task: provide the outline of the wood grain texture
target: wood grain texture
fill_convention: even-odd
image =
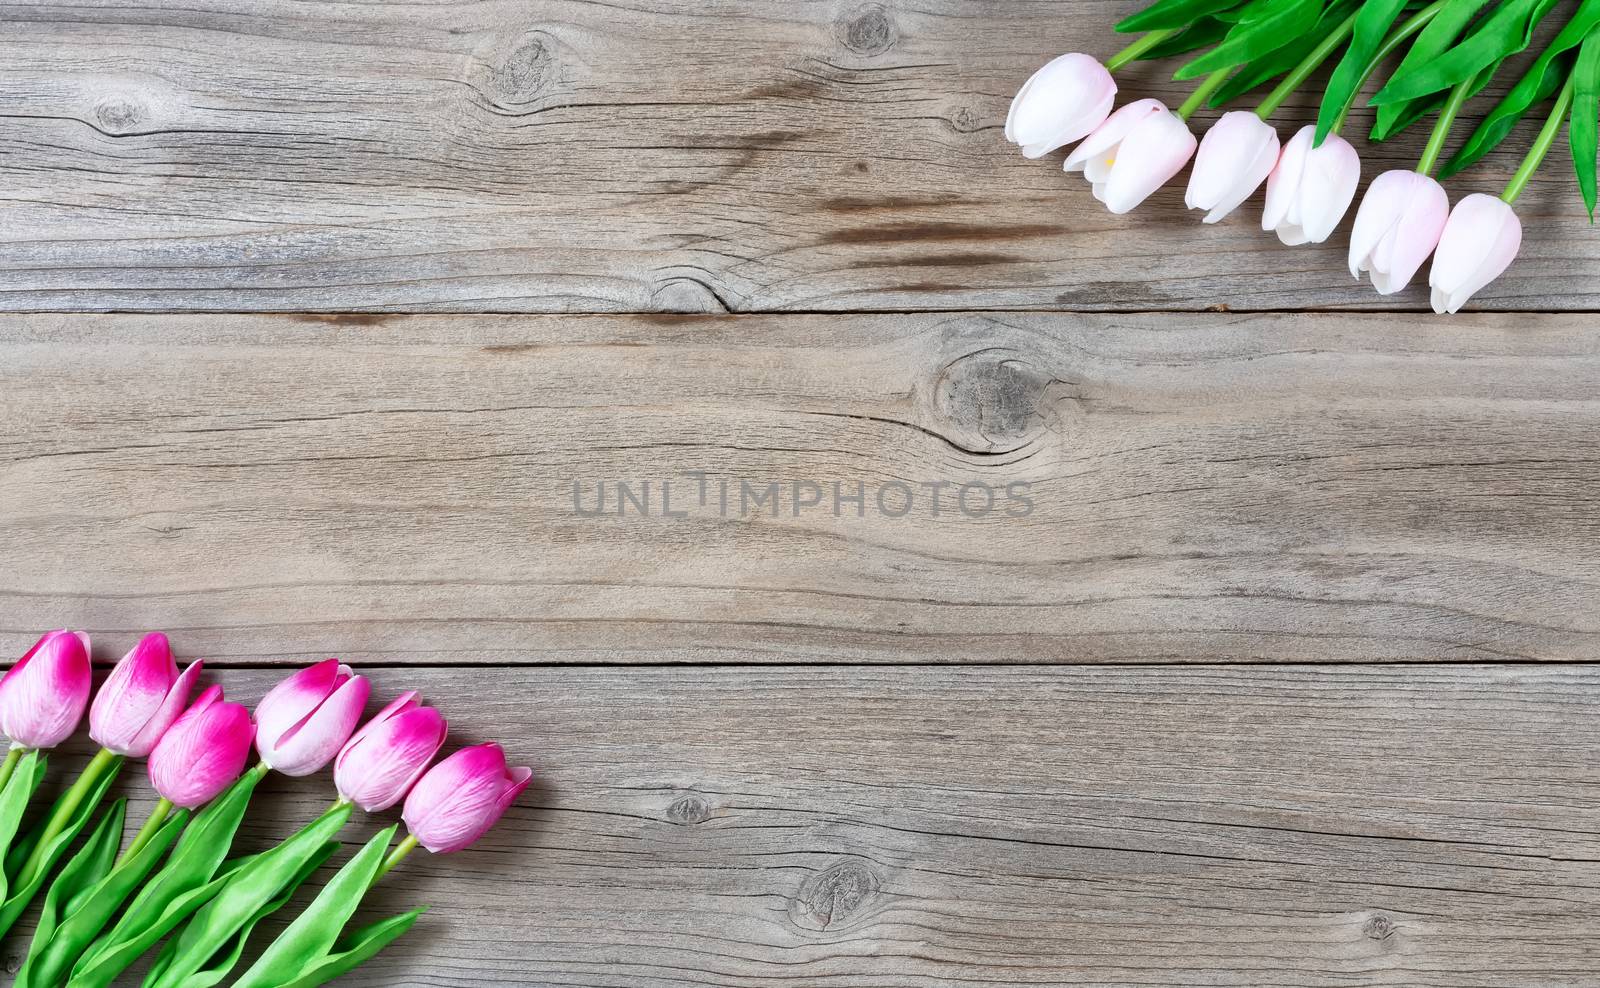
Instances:
[[[7,59],[0,81],[0,307],[16,310],[241,310],[675,311],[1006,309],[1295,309],[1315,307],[1427,307],[1425,286],[1384,300],[1345,272],[1346,232],[1322,248],[1286,249],[1258,229],[1258,204],[1216,227],[1201,227],[1174,185],[1130,217],[1108,216],[1053,157],[1025,162],[1000,135],[1009,98],[1035,68],[1065,50],[1108,54],[1123,43],[1109,28],[1137,6],[1130,0],[877,0],[863,3],[780,0],[503,0],[429,3],[231,2],[224,0],[6,2],[0,23]],[[1519,261],[1473,303],[1482,308],[1588,309],[1600,301],[1592,274],[1600,255],[1560,150],[1519,205],[1527,234]],[[1528,137],[1522,132],[1451,191],[1500,191]],[[1167,66],[1137,66],[1122,77],[1123,95],[1182,99]],[[1367,175],[1415,164],[1420,136],[1361,149]],[[1279,113],[1285,136],[1313,115],[1303,98]],[[1495,89],[1468,108],[1482,113]]]
[[[1600,954],[1592,924],[1600,903],[1600,786],[1593,753],[1600,744],[1600,675],[1593,666],[1455,666],[1423,667],[841,668],[515,669],[484,678],[468,670],[372,669],[381,699],[413,686],[436,698],[461,744],[494,738],[538,771],[538,784],[481,845],[449,858],[415,858],[382,885],[369,916],[432,903],[415,934],[340,985],[402,988],[540,985],[648,988],[689,985],[920,988],[973,985],[1578,988],[1591,985]],[[243,843],[257,847],[315,814],[330,795],[325,776],[269,783]],[[272,674],[227,671],[229,695],[253,701]],[[361,823],[345,834],[353,844],[379,824]],[[109,657],[132,641],[122,636],[101,646]]]
[[[31,316],[0,320],[0,588],[5,645],[18,654],[40,627],[175,631],[216,661],[270,654],[288,662],[329,653],[407,663],[748,661],[929,662],[1594,659],[1600,636],[1596,436],[1600,361],[1585,317],[1200,316],[927,315],[849,317],[527,317]],[[650,498],[618,515],[617,481]],[[1025,515],[1006,496],[1019,483],[1032,504]],[[708,503],[697,503],[695,473],[707,475]]]

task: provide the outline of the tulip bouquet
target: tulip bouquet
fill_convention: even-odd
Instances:
[[[1113,213],[1126,213],[1178,174],[1194,158],[1184,202],[1218,223],[1265,185],[1262,227],[1289,246],[1326,241],[1348,211],[1360,183],[1360,155],[1340,133],[1364,86],[1390,57],[1399,62],[1369,102],[1377,108],[1369,140],[1385,141],[1430,115],[1435,120],[1415,170],[1390,170],[1373,179],[1355,217],[1348,255],[1353,277],[1368,271],[1374,288],[1384,296],[1404,289],[1431,254],[1431,307],[1452,314],[1511,264],[1521,244],[1521,224],[1512,206],[1566,125],[1578,184],[1592,223],[1596,202],[1597,126],[1600,122],[1600,0],[1578,0],[1561,28],[1450,157],[1443,156],[1456,119],[1508,59],[1529,47],[1538,23],[1557,6],[1556,0],[1158,0],[1116,26],[1142,35],[1103,63],[1084,53],[1063,54],[1038,70],[1018,91],[1006,120],[1005,137],[1031,159],[1079,141],[1063,163],[1066,172],[1083,171],[1096,197]],[[1452,205],[1440,181],[1464,170],[1497,146],[1529,111],[1548,100],[1549,109],[1525,156],[1498,197],[1471,193]],[[1174,112],[1155,99],[1139,99],[1115,109],[1115,73],[1137,59],[1186,57],[1173,78],[1200,80]],[[1270,120],[1282,103],[1336,54],[1341,54],[1323,88],[1317,120],[1282,143]],[[1203,105],[1218,108],[1271,85],[1252,110],[1229,110],[1197,141],[1188,122]]]
[[[395,825],[368,841],[233,984],[250,988],[307,988],[325,983],[366,961],[412,927],[425,906],[344,934],[344,928],[369,889],[419,845],[436,854],[461,850],[486,833],[530,782],[530,769],[509,766],[498,744],[470,746],[432,764],[447,738],[446,719],[409,691],[358,729],[371,683],[332,658],[296,673],[274,687],[257,705],[254,717],[213,685],[188,702],[203,667],[199,661],[180,672],[165,635],[149,634],[119,662],[89,707],[91,673],[88,635],[58,630],[46,635],[0,679],[0,729],[13,743],[0,768],[0,935],[7,931],[43,888],[39,921],[13,988],[104,988],[165,936],[167,940],[143,981],[145,988],[206,988],[231,976],[256,925],[288,900],[340,846],[336,836],[355,810],[378,813],[404,801],[402,818],[410,833],[391,851]],[[292,777],[313,775],[331,762],[337,798],[325,812],[283,842],[258,854],[229,855],[257,784],[273,771]],[[21,825],[46,774],[46,752],[73,735],[86,708],[98,754],[30,829]],[[122,765],[143,757],[159,801],[124,849],[122,843],[126,801],[120,798],[94,819]],[[247,769],[252,744],[261,760]]]

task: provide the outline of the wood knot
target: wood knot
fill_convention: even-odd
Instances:
[[[665,812],[667,820],[675,824],[689,826],[703,823],[712,816],[712,808],[705,799],[697,795],[689,794],[681,797],[672,803]]]
[[[942,368],[932,394],[935,413],[952,427],[945,431],[950,441],[965,451],[979,455],[1011,452],[1021,447],[1047,427],[1051,406],[1048,393],[1057,380],[1012,348],[990,347],[960,355]]]
[[[881,4],[869,3],[855,10],[843,25],[843,42],[847,48],[858,55],[873,56],[886,52],[896,43],[897,37],[895,25],[889,14]]]
[[[984,125],[981,115],[970,106],[962,106],[955,109],[950,118],[952,128],[961,134],[973,133],[981,129]]]
[[[112,135],[123,135],[135,132],[148,117],[148,112],[142,104],[130,96],[118,94],[104,98],[94,106],[94,114],[100,130]]]
[[[513,111],[525,109],[557,84],[560,71],[556,53],[557,41],[544,32],[531,31],[508,38],[502,36],[477,53],[469,70],[469,78],[476,88],[494,105]]]
[[[870,900],[880,891],[880,881],[873,871],[859,862],[845,861],[811,876],[803,884],[790,905],[791,920],[800,928],[815,931],[835,930],[847,925],[851,917],[861,916]]]
[[[1385,941],[1394,936],[1398,928],[1390,919],[1380,914],[1371,916],[1364,922],[1362,930],[1364,936],[1369,939],[1379,941]]]

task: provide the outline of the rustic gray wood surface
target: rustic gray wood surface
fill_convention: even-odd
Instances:
[[[37,0],[0,6],[0,149],[0,307],[16,310],[224,310],[684,311],[984,309],[1427,308],[1425,287],[1383,300],[1345,270],[1346,230],[1320,248],[1287,249],[1259,229],[1259,203],[1215,227],[1201,227],[1176,184],[1130,216],[1111,217],[1051,158],[1025,162],[1000,136],[1009,97],[1036,67],[1065,50],[1109,55],[1125,41],[1109,28],[1138,5],[1130,0],[879,0],[861,3],[784,0],[503,0],[423,3],[200,0]],[[1478,308],[1595,309],[1600,242],[1585,219],[1563,146],[1518,203],[1527,234],[1518,263],[1474,302]],[[1452,190],[1498,192],[1527,144],[1531,124]],[[1424,136],[1409,134],[1379,147],[1360,142],[1367,175],[1414,164]],[[1125,72],[1124,93],[1182,100],[1167,63]],[[1278,114],[1285,136],[1312,116],[1299,97]]]
[[[1599,464],[1600,362],[1586,317],[1154,316],[920,314],[699,319],[529,317],[43,316],[0,318],[0,413],[9,423],[0,528],[10,576],[0,591],[14,651],[33,627],[66,623],[107,631],[167,627],[202,654],[464,663],[520,661],[1024,661],[1588,659],[1600,648]]]
[[[461,670],[370,669],[387,688],[419,687],[447,710],[460,741],[506,738],[541,769],[537,785],[481,845],[447,858],[414,857],[383,883],[366,916],[434,904],[415,933],[341,984],[369,986],[811,986],[1086,985],[1437,986],[1591,986],[1600,955],[1592,920],[1600,905],[1599,677],[1591,666],[1312,666],[940,668],[935,667],[508,669],[464,683]],[[242,845],[256,848],[320,812],[332,792],[324,778],[265,784]],[[220,677],[233,696],[253,700],[276,674],[253,670]],[[352,847],[393,816],[348,827]]]
[[[1125,0],[293,2],[33,2],[0,7],[0,655],[17,655],[45,627],[87,628],[105,664],[155,627],[246,703],[295,665],[335,653],[372,674],[380,700],[417,687],[450,718],[456,743],[500,740],[537,783],[482,845],[444,859],[419,855],[384,882],[366,918],[432,902],[417,930],[342,984],[375,988],[1137,986],[1593,988],[1600,965],[1600,666],[1600,347],[1594,342],[1600,245],[1581,213],[1563,146],[1518,205],[1528,236],[1512,270],[1454,320],[1427,316],[1424,288],[1381,300],[1344,270],[1345,237],[1292,251],[1255,228],[1259,205],[1204,228],[1173,187],[1127,218],[1106,215],[1054,157],[1026,162],[999,135],[1009,96],[1036,66],[1064,50],[1111,51]],[[241,842],[261,847],[317,813],[333,794],[325,777],[268,781]],[[1451,191],[1499,190],[1526,129]],[[1367,176],[1413,163],[1421,138],[1361,147]],[[1127,72],[1124,95],[1183,96],[1157,66]],[[133,768],[118,785],[139,812],[152,797]],[[1286,135],[1312,108],[1292,99],[1278,119]],[[395,814],[349,828],[352,848]],[[0,961],[14,971],[26,942],[10,937]]]

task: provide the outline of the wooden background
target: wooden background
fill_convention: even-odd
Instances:
[[[483,844],[452,857],[416,859],[384,884],[375,911],[435,904],[415,932],[343,984],[375,986],[1335,986],[1595,986],[1600,820],[1600,356],[1594,320],[1600,250],[1559,156],[1518,203],[1528,235],[1516,265],[1456,319],[1427,315],[1425,286],[1383,300],[1344,269],[1348,225],[1325,246],[1288,249],[1258,229],[1259,200],[1220,226],[1201,227],[1174,185],[1129,217],[1109,217],[1052,158],[1025,162],[999,134],[1009,97],[1035,67],[1064,50],[1109,53],[1129,0],[294,2],[45,2],[0,5],[0,645],[15,656],[45,627],[85,627],[107,664],[154,627],[247,703],[291,666],[335,653],[372,674],[381,699],[417,687],[446,711],[458,741],[501,740],[538,783]],[[279,837],[329,799],[327,778],[280,784],[244,840]],[[1526,128],[1450,191],[1497,190],[1517,160]],[[779,489],[776,510],[720,509],[721,484]],[[1368,176],[1413,160],[1418,140],[1360,147]],[[1182,98],[1159,65],[1127,72],[1123,94]],[[615,512],[616,483],[650,489],[649,511]],[[992,511],[961,511],[962,489],[1006,492]],[[1309,103],[1290,101],[1282,133],[1309,118]],[[833,512],[834,484],[868,502]],[[588,515],[603,484],[613,511]]]

